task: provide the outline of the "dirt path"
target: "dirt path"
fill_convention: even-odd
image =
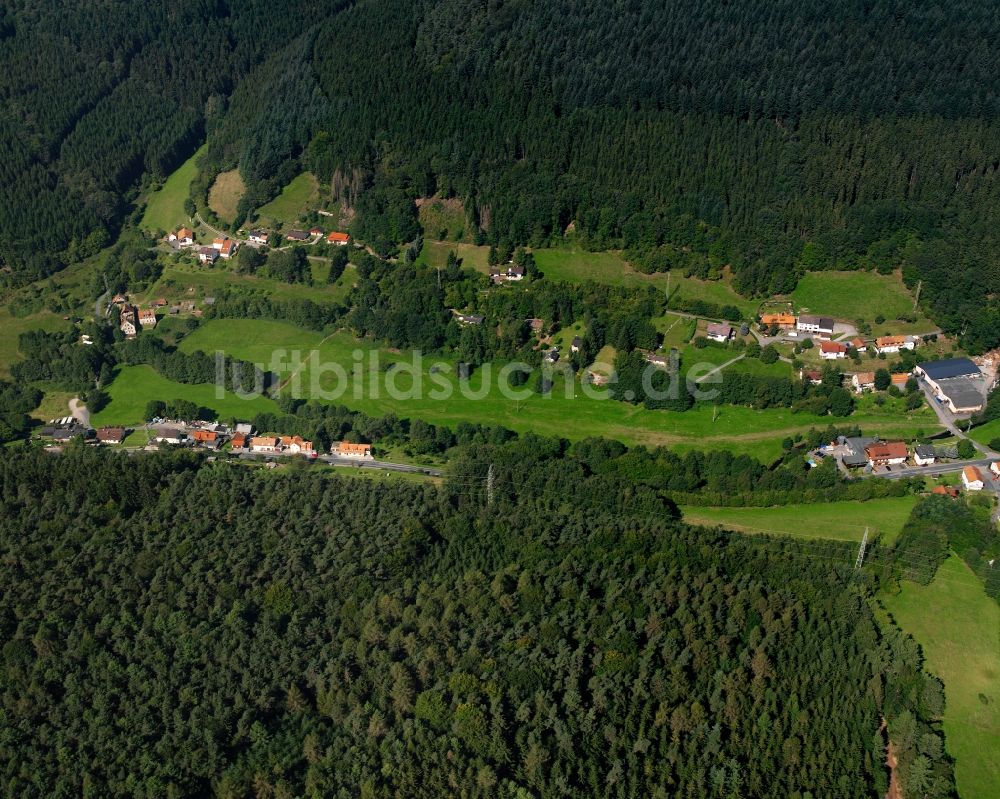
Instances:
[[[90,413],[86,406],[77,398],[71,398],[68,404],[71,415],[82,425],[86,427],[90,427]]]

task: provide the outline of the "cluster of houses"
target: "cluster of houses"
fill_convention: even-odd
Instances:
[[[227,260],[234,256],[240,244],[239,240],[223,236],[214,239],[211,246],[200,246],[195,252],[202,263],[214,264],[217,259]],[[326,235],[320,228],[314,228],[308,231],[293,229],[283,234],[286,240],[294,242],[303,242],[324,237],[328,244],[344,246],[350,242],[350,235],[336,230]],[[185,226],[167,236],[167,240],[180,248],[195,247],[196,242],[193,230]],[[268,244],[269,233],[265,230],[255,229],[248,232],[247,240],[250,244],[260,246]]]
[[[521,281],[525,276],[525,268],[519,265],[509,264],[504,267],[491,267],[489,270],[489,277],[492,282],[496,284],[509,281]]]
[[[839,442],[842,447],[841,460],[845,467],[858,468],[873,468],[904,465],[911,458],[914,465],[925,466],[934,464],[940,455],[934,446],[920,443],[914,447],[912,453],[905,442],[898,441],[884,442],[875,437],[841,437]]]
[[[832,318],[809,315],[803,315],[797,316],[792,313],[776,313],[762,314],[760,318],[761,325],[787,331],[792,335],[798,335],[798,333],[808,333],[820,338],[828,338],[832,336],[834,331],[834,322]]]
[[[119,309],[119,327],[127,338],[134,338],[140,330],[148,328],[155,328],[157,321],[155,308],[149,308],[141,309],[130,303],[125,295],[119,294],[114,297],[112,301]],[[156,305],[166,305],[166,300],[158,300]]]
[[[226,260],[230,259],[237,251],[239,244],[236,240],[231,239],[227,237],[216,237],[213,241],[211,246],[206,246],[199,248],[197,252],[199,260],[203,263],[213,264],[220,258]]]

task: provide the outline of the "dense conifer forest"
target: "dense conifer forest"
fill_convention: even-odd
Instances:
[[[988,5],[962,0],[940,7],[925,1],[688,3],[505,2],[365,0],[349,5],[332,0],[261,2],[83,5],[24,1],[9,5],[0,20],[1,95],[0,256],[18,282],[50,272],[101,247],[126,218],[137,187],[167,174],[207,136],[209,144],[194,191],[203,196],[217,171],[238,167],[247,185],[237,224],[305,168],[358,212],[352,232],[378,249],[411,241],[418,231],[413,199],[435,193],[464,200],[470,231],[488,242],[538,245],[560,240],[569,231],[588,248],[623,247],[645,269],[695,262],[734,267],[738,289],[749,295],[787,291],[805,269],[900,267],[935,320],[974,350],[1000,343],[1000,314],[993,300],[998,280],[998,126],[997,17]]]
[[[15,449],[0,464],[0,507],[2,678],[0,689],[0,779],[8,796],[459,796],[868,797],[886,790],[884,716],[897,734],[913,796],[952,796],[951,770],[928,718],[941,712],[941,686],[922,672],[917,649],[891,630],[881,631],[868,605],[873,575],[852,573],[850,545],[821,548],[688,527],[648,488],[626,492],[534,440],[497,456],[536,468],[502,470],[490,505],[479,473],[489,450],[479,445],[458,460],[444,487],[346,479],[304,467],[276,473],[203,460],[186,453],[128,457],[76,446],[60,456]]]

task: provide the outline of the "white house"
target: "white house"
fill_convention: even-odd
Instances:
[[[345,457],[365,460],[369,460],[373,459],[371,445],[366,443],[357,443],[341,441],[332,447],[332,454],[341,457]]]
[[[252,437],[250,444],[251,451],[257,453],[277,453],[281,451],[279,438],[271,436]]]
[[[801,332],[814,333],[821,337],[828,337],[832,335],[834,330],[834,322],[832,318],[807,315],[802,315],[798,317],[796,324],[796,329]]]
[[[198,257],[201,262],[213,264],[219,256],[219,250],[213,247],[201,247],[198,251]]]
[[[184,442],[186,438],[186,434],[182,431],[176,428],[168,427],[156,428],[153,440],[157,443],[176,444],[180,444]]]
[[[248,241],[254,244],[263,245],[267,244],[268,239],[268,235],[266,231],[257,229],[259,230],[251,230],[248,236]]]
[[[910,338],[903,336],[883,336],[875,339],[876,350],[880,353],[889,354],[895,354],[902,350],[912,350],[916,347],[914,341]]]
[[[1000,461],[993,461],[990,465],[990,470],[993,475],[1000,478]]]
[[[305,440],[298,436],[282,436],[280,440],[281,449],[290,454],[299,454],[309,456],[316,455],[312,441]]]
[[[724,323],[708,323],[706,330],[707,337],[711,340],[723,343],[727,342],[733,337],[734,331],[731,325]]]
[[[914,455],[913,459],[916,465],[921,466],[929,465],[935,463],[936,459],[936,452],[933,446],[929,445],[917,445],[914,449]]]
[[[143,309],[138,311],[138,321],[143,328],[149,327],[151,328],[155,328],[157,321],[155,310],[151,308],[147,309]]]
[[[822,340],[819,347],[821,358],[827,360],[844,359],[847,355],[848,349],[846,345],[837,342]]]
[[[167,238],[169,242],[175,243],[181,246],[191,246],[194,242],[194,236],[193,231],[185,227],[181,227],[178,231],[170,233]]]
[[[962,482],[967,491],[978,491],[984,489],[984,480],[982,475],[977,467],[970,465],[964,468],[962,472]]]
[[[139,329],[139,325],[137,315],[135,308],[125,305],[120,312],[120,328],[126,337],[130,338],[136,336]]]
[[[853,388],[856,393],[861,393],[865,391],[874,389],[874,372],[865,372],[863,373],[856,373],[851,376],[851,380]]]

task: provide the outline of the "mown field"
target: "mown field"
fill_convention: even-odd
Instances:
[[[210,189],[208,199],[208,204],[212,211],[222,220],[228,223],[232,222],[236,217],[238,204],[245,191],[245,184],[237,168],[219,174]]]
[[[299,175],[288,184],[277,197],[257,210],[258,223],[264,226],[273,225],[279,222],[286,225],[292,224],[317,204],[319,196],[319,186],[318,181],[312,173],[304,172]]]
[[[668,445],[681,450],[719,448],[748,453],[766,460],[778,456],[782,437],[826,426],[837,420],[778,409],[764,410],[725,406],[715,413],[706,405],[685,413],[648,410],[605,399],[603,389],[586,388],[557,376],[552,393],[545,397],[524,389],[519,399],[508,399],[497,389],[494,369],[486,386],[482,369],[461,389],[454,375],[454,363],[446,358],[425,358],[413,369],[403,366],[386,371],[385,364],[408,361],[410,354],[385,351],[340,331],[327,337],[283,323],[258,320],[210,320],[182,341],[181,350],[213,352],[218,349],[271,368],[274,351],[284,351],[284,362],[277,367],[287,377],[294,371],[297,377],[285,387],[287,392],[298,386],[299,396],[343,404],[376,415],[391,413],[453,426],[462,421],[498,424],[517,430],[576,439],[592,436],[614,437],[630,444]],[[159,381],[137,380],[125,368],[113,387],[111,405],[102,413],[119,422],[138,422],[148,399],[189,398],[213,408],[199,388]],[[908,419],[894,407],[880,409],[870,406],[849,421],[885,436],[914,436],[916,429],[933,430],[934,422],[921,412]],[[291,357],[297,349],[305,363],[299,366]],[[224,412],[239,414],[240,400]],[[448,380],[450,395],[437,384]],[[430,372],[435,362],[442,365],[436,374]],[[312,350],[316,350],[316,361],[307,361]],[[200,399],[187,394],[197,388]],[[128,390],[118,385],[125,376]]]
[[[217,412],[221,419],[247,419],[260,412],[277,410],[277,406],[272,400],[264,398],[243,399],[228,392],[221,398],[217,398],[215,386],[210,384],[184,384],[172,382],[161,376],[148,365],[122,367],[107,390],[111,401],[103,410],[91,417],[91,423],[95,426],[110,425],[130,425],[144,422],[146,403],[151,399],[171,400],[186,399]]]
[[[902,323],[894,321],[899,316],[913,313],[913,296],[903,283],[898,274],[882,275],[873,272],[851,271],[844,272],[824,271],[805,273],[791,296],[797,312],[829,315],[833,317],[852,321],[861,318],[873,325],[873,333],[891,332],[896,333],[925,332],[933,329],[937,326],[925,319],[918,319],[916,323]],[[879,314],[887,320],[877,325],[873,322]]]
[[[846,541],[860,541],[867,526],[870,537],[879,536],[884,543],[891,543],[899,534],[917,500],[915,496],[885,498],[862,502],[849,501],[769,507],[712,507],[686,506],[682,508],[685,520],[693,524],[712,526],[718,525],[746,533],[779,535],[800,538],[816,538]]]
[[[204,146],[167,178],[162,187],[149,196],[143,218],[140,225],[142,229],[150,232],[159,230],[170,232],[188,221],[188,217],[184,210],[184,203],[189,195],[191,183],[197,173],[196,160],[205,150]]]
[[[979,580],[959,558],[952,555],[927,587],[906,581],[899,595],[883,597],[884,604],[898,625],[920,644],[929,671],[942,679],[945,687],[946,705],[943,723],[948,753],[954,758],[958,791],[962,799],[996,799],[1000,794],[1000,606],[986,594]]]
[[[11,366],[22,358],[19,353],[19,338],[21,334],[30,330],[40,329],[52,332],[68,328],[70,324],[60,316],[49,311],[44,310],[22,317],[16,317],[12,316],[7,306],[3,305],[0,309],[0,378],[5,378],[9,376]]]

